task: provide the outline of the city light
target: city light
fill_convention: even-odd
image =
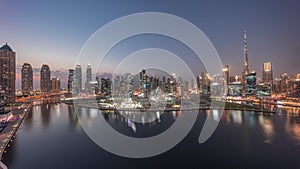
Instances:
[[[81,168],[158,168],[298,168],[300,164],[299,156],[300,148],[300,102],[299,35],[300,1],[274,1],[270,2],[258,1],[211,2],[193,1],[139,1],[129,2],[117,0],[113,2],[107,1],[43,1],[30,0],[26,1],[0,1],[0,100],[0,169]],[[157,51],[164,51],[162,55]]]

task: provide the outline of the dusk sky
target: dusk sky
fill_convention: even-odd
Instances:
[[[199,29],[203,31],[211,41],[219,54],[224,65],[229,63],[231,75],[241,74],[243,61],[243,30],[247,30],[250,70],[256,70],[260,78],[263,62],[272,62],[275,77],[284,72],[295,74],[300,72],[299,64],[300,34],[300,18],[299,1],[241,1],[183,1],[167,0],[161,1],[157,0],[145,1],[141,0],[133,1],[60,1],[56,0],[50,1],[26,0],[28,1],[6,0],[0,0],[0,45],[7,43],[17,52],[17,64],[21,65],[25,62],[31,63],[33,67],[38,68],[44,63],[48,64],[52,70],[57,70],[73,68],[81,48],[92,34],[107,23],[123,16],[139,12],[161,12],[176,15],[185,19],[196,25]],[[143,37],[136,37],[128,40],[128,46],[125,42],[119,45],[110,55],[120,56],[124,53],[130,53],[138,49],[149,47],[155,47],[159,46],[172,50],[173,42],[164,38],[152,36],[147,36],[141,39]],[[197,72],[197,65],[193,65],[193,70]],[[180,54],[185,57],[189,57],[189,54]],[[85,72],[86,65],[82,65]],[[164,43],[165,41],[170,41],[169,43]],[[173,49],[175,53],[177,49]]]

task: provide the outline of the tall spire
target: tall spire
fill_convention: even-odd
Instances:
[[[246,30],[244,30],[244,62],[243,69],[242,78],[243,82],[242,80],[242,85],[243,89],[242,90],[244,96],[246,93],[246,75],[250,74],[249,73],[248,60],[248,54],[247,41]]]
[[[248,53],[247,42],[246,29],[244,32],[244,66],[243,75],[245,75],[249,74],[248,59]]]

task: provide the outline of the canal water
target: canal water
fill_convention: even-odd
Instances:
[[[209,111],[203,111],[199,112],[197,120],[190,132],[181,142],[172,149],[160,155],[148,158],[140,159],[134,159],[121,157],[110,153],[97,146],[87,135],[83,130],[80,125],[73,107],[65,104],[43,104],[45,105],[34,106],[24,121],[7,151],[3,156],[3,162],[11,169],[64,169],[85,168],[89,169],[98,168],[110,169],[119,168],[128,168],[132,169],[137,168],[155,169],[162,168],[191,168],[204,169],[229,168],[233,169],[244,168],[273,168],[300,168],[300,114],[298,109],[292,109],[276,108],[277,114],[263,114],[258,112],[233,110],[224,112],[219,125],[215,132],[205,143],[199,144],[198,141],[199,134]],[[146,124],[134,123],[115,113],[102,113],[109,124],[118,131],[132,137],[147,137],[156,135],[162,132],[172,125],[177,116],[181,115],[188,112],[165,112],[155,121]],[[94,116],[96,111],[91,109],[82,109],[82,114],[91,118]]]

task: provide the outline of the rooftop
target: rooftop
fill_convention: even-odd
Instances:
[[[13,52],[12,48],[7,44],[7,41],[6,44],[1,47],[0,50],[6,50],[12,52]]]

